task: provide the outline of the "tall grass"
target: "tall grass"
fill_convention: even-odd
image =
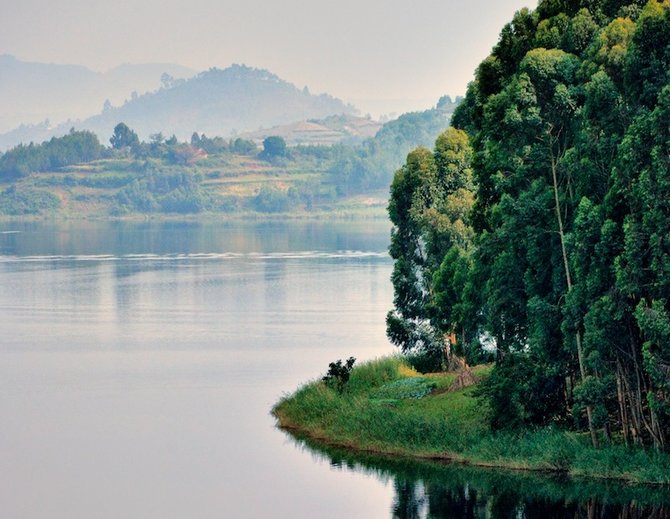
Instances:
[[[670,485],[670,455],[638,449],[629,449],[617,445],[595,450],[578,434],[551,428],[544,428],[517,433],[491,431],[487,425],[485,404],[474,396],[473,388],[450,392],[445,390],[454,378],[452,373],[422,377],[399,357],[389,357],[353,367],[349,382],[341,393],[319,381],[309,383],[279,402],[272,410],[280,425],[329,443],[359,450],[418,457],[451,459],[481,465],[559,472],[573,475]],[[431,394],[424,388],[434,388]]]
[[[379,359],[355,366],[351,373],[350,379],[346,387],[348,393],[354,395],[368,394],[371,391],[385,384],[405,377],[417,375],[416,371],[411,368],[399,357],[392,356]]]

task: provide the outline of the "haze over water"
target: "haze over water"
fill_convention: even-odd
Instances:
[[[268,410],[282,394],[326,371],[328,362],[353,355],[362,360],[392,352],[384,335],[384,314],[391,306],[390,261],[387,256],[388,224],[126,224],[80,223],[62,226],[46,224],[0,225],[0,309],[4,331],[0,349],[0,480],[0,499],[4,517],[291,517],[332,516],[387,517],[392,489],[373,478],[333,469],[300,451],[276,428]]]

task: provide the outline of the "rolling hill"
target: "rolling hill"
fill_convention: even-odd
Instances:
[[[173,64],[125,64],[104,72],[96,72],[83,66],[26,62],[10,55],[0,55],[0,133],[8,132],[24,124],[22,132],[16,132],[17,136],[27,134],[30,127],[35,126],[42,129],[57,125],[69,120],[78,120],[99,112],[106,100],[118,105],[131,98],[133,92],[153,91],[161,86],[161,77],[164,73],[173,78],[184,78],[194,76],[197,71]],[[4,146],[16,144],[19,140]],[[46,119],[49,123],[43,124]]]
[[[301,89],[266,70],[257,69],[242,65],[234,65],[225,69],[212,68],[189,79],[178,79],[167,82],[159,89],[142,95],[135,95],[118,107],[107,105],[102,112],[81,121],[69,121],[55,127],[45,124],[19,127],[13,131],[0,136],[0,149],[5,149],[22,142],[40,142],[49,138],[66,134],[71,127],[93,131],[106,143],[115,125],[120,122],[126,123],[143,139],[148,139],[151,134],[175,135],[180,139],[188,139],[193,132],[204,133],[208,135],[229,136],[244,132],[277,126],[309,119],[319,119],[334,115],[355,114],[356,108],[326,94],[312,95],[307,88]]]

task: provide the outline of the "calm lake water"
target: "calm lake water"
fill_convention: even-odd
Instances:
[[[395,352],[384,336],[384,316],[392,305],[391,262],[387,255],[390,225],[384,222],[198,223],[0,223],[0,416],[0,515],[9,518],[266,518],[513,517],[586,516],[591,509],[608,513],[668,512],[662,492],[641,504],[637,495],[623,501],[621,489],[592,490],[589,495],[570,493],[570,485],[458,468],[355,457],[305,444],[276,429],[268,410],[282,394],[325,372],[330,361],[353,356],[362,361]],[[550,491],[536,495],[530,489],[549,485]]]

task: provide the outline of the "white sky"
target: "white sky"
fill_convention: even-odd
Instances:
[[[176,63],[200,70],[240,63],[269,70],[300,87],[307,85],[313,93],[326,92],[354,103],[363,111],[376,113],[394,108],[399,111],[431,107],[443,94],[462,95],[476,66],[491,50],[503,25],[522,7],[536,7],[536,0],[191,0],[3,0],[0,21],[0,53],[12,54],[24,61],[83,64],[99,72],[123,63]]]

